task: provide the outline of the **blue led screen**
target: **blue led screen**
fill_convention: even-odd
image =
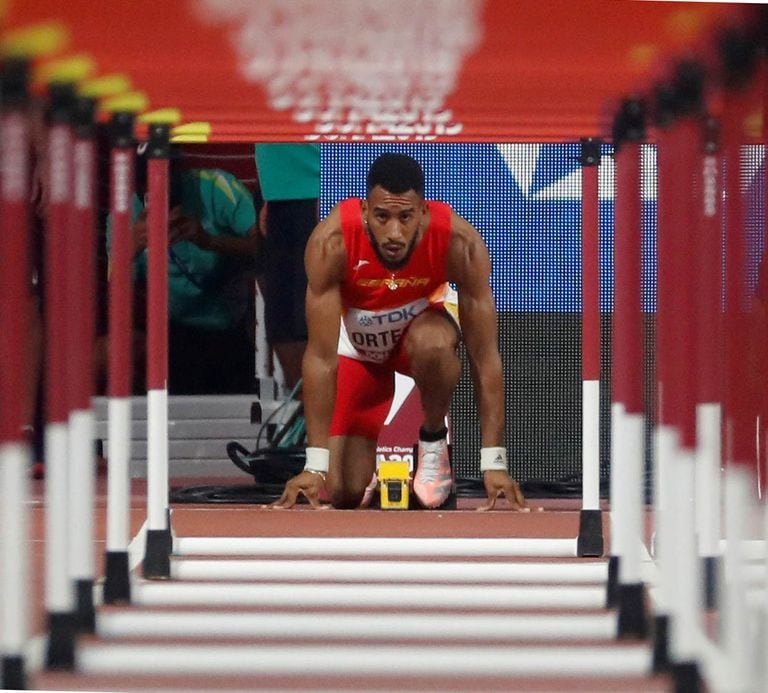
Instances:
[[[365,197],[365,176],[370,163],[383,151],[396,151],[409,154],[421,162],[426,174],[426,197],[446,201],[479,230],[490,250],[494,268],[491,282],[498,310],[504,312],[581,312],[581,182],[578,144],[374,144],[323,144],[321,151],[322,190],[321,214],[325,215],[335,203],[349,196]],[[613,168],[609,149],[606,145],[600,175],[600,209],[601,309],[611,311],[613,283],[612,276]],[[653,310],[655,286],[655,264],[652,260],[655,249],[655,192],[651,183],[644,185],[644,290],[646,310]],[[650,172],[655,163],[650,148],[645,148],[644,165]]]

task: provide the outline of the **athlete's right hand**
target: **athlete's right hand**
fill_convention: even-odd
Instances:
[[[279,509],[287,509],[291,508],[295,505],[300,494],[306,497],[311,506],[316,509],[322,509],[328,507],[321,504],[319,499],[319,495],[324,486],[324,478],[319,474],[304,470],[299,474],[288,481],[280,498],[268,507]]]

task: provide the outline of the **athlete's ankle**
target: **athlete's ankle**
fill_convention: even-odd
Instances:
[[[446,438],[448,432],[447,427],[443,426],[436,430],[429,430],[422,426],[419,430],[419,440],[423,442],[436,442]]]

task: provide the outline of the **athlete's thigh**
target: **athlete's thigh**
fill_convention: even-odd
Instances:
[[[448,353],[455,354],[461,337],[461,333],[455,320],[449,312],[442,308],[429,308],[415,318],[401,339],[391,361],[396,371],[408,375],[412,375],[413,360],[419,356],[419,351],[438,345],[442,346]]]
[[[394,370],[390,364],[376,364],[339,356],[335,407],[330,430],[330,436],[358,436],[376,440],[390,407],[394,393]]]
[[[361,493],[370,480],[374,470],[377,441],[394,395],[394,372],[389,364],[373,364],[339,356],[336,401],[330,431],[331,466],[329,470],[329,487],[354,494]]]

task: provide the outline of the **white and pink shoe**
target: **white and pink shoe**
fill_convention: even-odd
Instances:
[[[413,491],[422,505],[427,508],[437,508],[444,504],[451,492],[453,484],[453,477],[450,463],[447,439],[445,437],[437,441],[431,442],[418,441],[418,458],[416,472],[413,481]]]

